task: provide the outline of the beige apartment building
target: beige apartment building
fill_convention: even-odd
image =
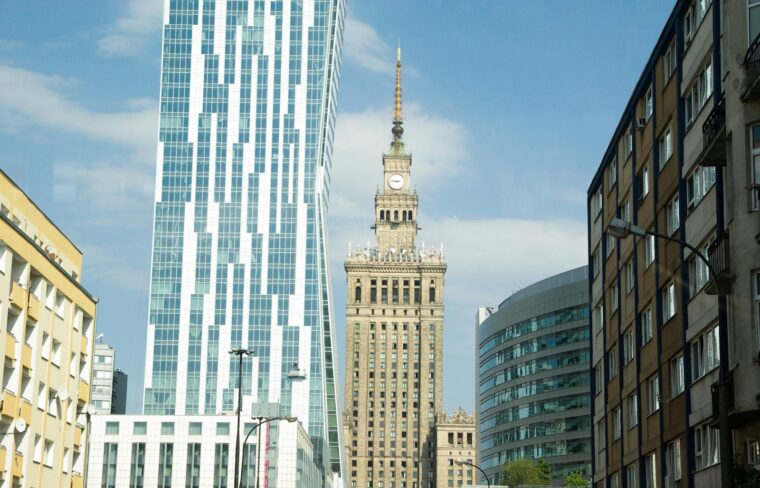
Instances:
[[[470,465],[460,462],[475,464],[477,456],[477,438],[476,419],[474,415],[469,415],[460,407],[451,416],[444,413],[437,415],[435,428],[436,446],[435,458],[436,470],[436,486],[441,488],[473,485],[477,483],[478,474],[477,469]]]
[[[760,2],[752,0],[678,0],[642,72],[589,189],[589,247],[594,393],[594,487],[686,487],[743,486],[741,478],[760,469],[760,150]],[[642,228],[645,235],[620,238],[609,230],[614,218]],[[721,409],[721,388],[727,396],[726,409]],[[708,258],[710,267],[699,258],[692,247]]]
[[[411,154],[407,153],[402,140],[401,95],[401,66],[400,53],[397,63],[396,108],[392,131],[393,139],[389,152],[383,155],[384,187],[375,195],[375,224],[376,246],[350,251],[344,265],[347,273],[345,427],[347,449],[349,486],[365,488],[431,488],[435,486],[435,417],[442,405],[443,299],[445,264],[442,251],[418,247],[416,241],[418,226],[418,197],[410,182]]]
[[[96,310],[96,301],[81,285],[82,253],[5,173],[0,170],[0,349],[4,355],[2,363],[2,397],[0,404],[0,487],[82,487],[85,468],[88,415],[84,415],[89,401]]]

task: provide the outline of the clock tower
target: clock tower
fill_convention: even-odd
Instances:
[[[416,245],[418,226],[418,197],[410,182],[411,156],[404,147],[401,104],[401,61],[399,49],[396,68],[395,109],[390,147],[383,157],[383,186],[375,194],[374,225],[376,246],[350,250],[345,265],[348,292],[346,310],[346,375],[344,429],[347,446],[349,487],[381,486],[403,488],[432,488],[436,487],[434,430],[436,415],[442,412],[443,306],[445,264],[442,249],[426,249]]]
[[[410,174],[412,155],[406,152],[402,138],[403,134],[401,102],[401,61],[399,48],[397,55],[395,95],[395,107],[392,132],[393,138],[388,152],[383,154],[384,182],[382,191],[378,191],[375,197],[375,221],[374,228],[379,253],[409,253],[414,251],[416,245],[418,198],[416,192],[411,189]]]

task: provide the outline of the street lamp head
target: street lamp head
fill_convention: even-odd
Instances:
[[[294,422],[295,422],[299,419],[295,416],[287,416],[285,417],[281,417],[280,419],[291,423]]]
[[[642,228],[619,218],[613,218],[608,225],[607,232],[614,237],[621,239],[625,238],[632,234],[640,237],[645,235],[646,231]]]
[[[245,355],[249,355],[253,352],[249,350],[244,348],[239,348],[241,349],[232,349],[227,352],[232,355],[236,355],[240,356]]]

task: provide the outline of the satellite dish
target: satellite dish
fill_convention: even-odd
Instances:
[[[96,413],[97,411],[93,404],[87,403],[84,409],[85,414],[92,415]]]
[[[19,417],[14,420],[13,424],[16,431],[16,432],[21,433],[25,432],[27,428],[27,424],[24,418]]]
[[[49,244],[44,247],[46,253],[47,253],[48,257],[54,260],[58,257],[58,253],[56,249],[52,244]]]
[[[63,388],[57,392],[57,397],[62,401],[67,401],[70,397],[68,392],[67,389]]]

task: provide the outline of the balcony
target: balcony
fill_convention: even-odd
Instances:
[[[84,381],[80,381],[78,389],[78,399],[86,403],[90,403],[90,385]]]
[[[5,357],[12,361],[16,359],[16,341],[14,337],[8,333],[4,333],[5,347]]]
[[[712,416],[711,426],[714,428],[718,428],[720,414],[719,387],[719,382],[716,382],[711,385]],[[735,406],[735,387],[733,374],[729,374],[728,379],[728,414],[729,416],[734,412]]]
[[[33,295],[29,295],[29,298],[27,310],[27,314],[28,318],[35,321],[35,322],[39,321],[40,305],[40,301]]]
[[[73,441],[73,445],[77,448],[81,447],[83,432],[83,428],[79,426],[74,427]]]
[[[11,287],[9,299],[10,304],[18,309],[23,309],[25,305],[26,299],[26,291],[19,282],[13,280],[11,283]]]
[[[729,237],[726,231],[715,239],[708,247],[708,260],[717,276],[717,283],[711,278],[705,288],[705,292],[709,295],[717,295],[719,290],[723,294],[731,294],[730,252]]]
[[[760,34],[751,43],[746,53],[742,64],[745,74],[745,89],[741,96],[742,101],[747,102],[760,98]]]
[[[5,471],[5,467],[7,458],[6,448],[4,446],[0,446],[0,470],[1,470]]]
[[[702,127],[703,137],[703,143],[702,150],[696,162],[702,166],[725,166],[727,158],[726,155],[726,121],[725,98],[721,95],[720,99],[710,112]]]
[[[22,398],[19,403],[20,405],[20,409],[19,416],[24,419],[27,423],[27,425],[31,425],[32,421],[32,415],[33,409],[31,404],[27,399]]]
[[[82,335],[80,338],[80,353],[83,355],[87,355],[89,354],[88,343],[86,336]]]
[[[73,474],[71,480],[71,488],[84,488],[84,485],[83,478],[81,475]]]
[[[14,419],[17,415],[17,406],[18,398],[11,392],[6,390],[2,392],[2,401],[0,404],[0,415]]]
[[[23,343],[21,350],[21,363],[23,367],[31,370],[32,366],[32,349],[30,345]]]
[[[24,459],[22,453],[15,452],[13,455],[13,462],[11,468],[11,473],[12,477],[21,479],[23,476],[23,461]]]

